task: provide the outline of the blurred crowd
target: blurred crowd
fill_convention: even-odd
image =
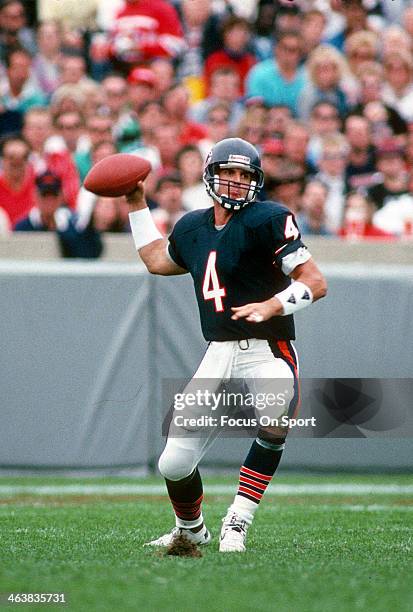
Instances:
[[[109,0],[37,0],[0,0],[0,236],[13,231],[57,231],[64,257],[99,257],[103,250],[102,232],[128,232],[127,213],[124,198],[98,198],[81,186],[91,166],[113,152],[135,153],[151,161],[153,171],[146,181],[147,197],[156,223],[165,236],[185,211],[211,206],[202,181],[204,157],[215,142],[232,135],[244,138],[259,148],[266,181],[260,198],[280,200],[296,214],[302,234],[359,239],[394,240],[413,237],[413,3],[409,0]]]

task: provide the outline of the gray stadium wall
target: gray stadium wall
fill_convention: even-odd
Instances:
[[[161,433],[161,379],[191,376],[205,349],[199,326],[197,309],[190,278],[186,276],[169,278],[149,276],[137,263],[77,262],[21,262],[4,260],[0,262],[1,392],[0,466],[4,468],[86,469],[90,468],[153,467],[164,443]],[[301,374],[306,377],[334,377],[413,378],[413,266],[333,264],[321,266],[329,281],[329,297],[297,316],[297,348],[300,354]],[[284,469],[411,470],[413,448],[411,439],[290,439],[283,462]],[[203,462],[207,466],[238,466],[249,441],[244,439],[218,440]]]

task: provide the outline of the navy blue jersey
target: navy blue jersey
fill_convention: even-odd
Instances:
[[[231,307],[267,300],[288,286],[292,280],[282,270],[282,259],[300,249],[305,250],[291,211],[280,204],[267,201],[253,203],[234,214],[223,228],[218,231],[214,226],[214,208],[189,212],[178,221],[169,239],[169,254],[175,263],[189,271],[193,279],[199,309],[203,335],[207,341],[223,341],[253,338],[264,339],[295,339],[293,316],[277,316],[261,323],[250,323],[244,319],[232,320]]]

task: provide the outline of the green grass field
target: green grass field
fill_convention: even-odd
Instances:
[[[65,593],[67,606],[30,604],[31,608],[51,609],[58,607],[82,611],[130,610],[187,612],[197,610],[215,612],[274,611],[303,612],[307,611],[348,612],[355,610],[405,612],[413,610],[412,532],[413,528],[413,479],[406,476],[286,476],[276,479],[285,490],[268,492],[249,534],[247,554],[218,554],[217,543],[221,520],[231,499],[236,477],[206,477],[204,515],[214,536],[213,545],[202,549],[203,557],[199,559],[164,557],[155,551],[141,547],[145,541],[159,535],[172,526],[170,508],[159,479],[134,479],[0,478],[0,590],[3,606],[13,610],[17,605],[4,604],[8,593]],[[310,484],[310,490],[299,489]]]

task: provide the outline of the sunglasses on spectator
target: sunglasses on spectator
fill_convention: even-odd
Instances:
[[[88,128],[90,132],[99,133],[103,134],[104,133],[111,132],[111,128],[110,126],[106,127],[95,127],[91,126]]]
[[[28,157],[28,154],[23,155],[13,154],[9,154],[5,153],[4,155],[3,153],[3,159],[11,161],[22,162],[23,162],[27,161]]]
[[[375,53],[370,51],[353,51],[350,55],[350,57],[354,58],[363,59],[372,59],[375,57]]]
[[[229,117],[210,117],[207,122],[213,125],[221,125],[229,122]]]
[[[127,92],[127,90],[125,89],[121,89],[123,90],[115,91],[106,90],[106,95],[109,97],[120,97],[126,94]]]
[[[339,160],[347,158],[345,157],[347,156],[343,153],[324,153],[322,156],[323,159],[328,160]]]
[[[296,46],[292,46],[283,44],[279,44],[280,48],[286,52],[292,54],[297,54],[301,52],[301,51],[300,47]]]
[[[314,116],[314,118],[325,121],[336,120],[338,119],[338,115],[334,114],[329,114],[315,113]]]
[[[79,123],[74,123],[72,124],[58,124],[58,129],[64,130],[69,129],[76,129],[81,128],[81,124]]]
[[[387,63],[384,65],[385,69],[395,70],[408,69],[407,65],[403,63],[393,63],[389,62],[391,63]]]

